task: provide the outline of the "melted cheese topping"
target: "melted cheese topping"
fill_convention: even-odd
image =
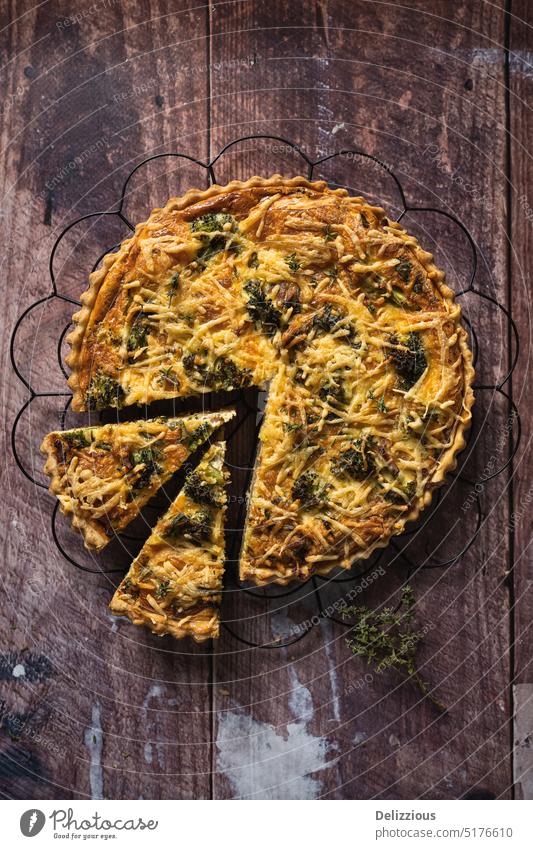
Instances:
[[[223,466],[225,450],[225,443],[217,443],[211,447],[194,472],[195,477],[193,485],[186,483],[166,513],[159,521],[116,592],[110,604],[112,613],[128,616],[133,623],[145,625],[158,635],[171,634],[175,637],[191,636],[198,641],[219,636],[219,607],[224,565],[224,541],[223,524],[226,507],[225,483],[228,475]]]
[[[87,405],[109,402],[109,387],[99,385],[102,375],[116,381],[119,403],[129,404],[271,382],[241,561],[241,578],[261,583],[303,577],[339,564],[346,567],[403,529],[406,519],[425,503],[425,495],[449,458],[458,429],[469,421],[471,401],[459,308],[430,257],[407,232],[366,201],[317,189],[279,185],[222,192],[207,202],[156,210],[107,273],[86,329],[78,374]]]
[[[49,457],[44,471],[52,475],[52,490],[58,497],[62,512],[73,517],[73,525],[82,531],[87,547],[100,549],[132,520],[161,486],[176,472],[195,449],[205,442],[217,427],[234,415],[233,410],[219,413],[199,414],[176,418],[166,418],[89,427],[48,434],[41,448]]]

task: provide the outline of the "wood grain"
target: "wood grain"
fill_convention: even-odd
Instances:
[[[531,45],[533,18],[531,6],[525,2],[515,2],[509,24],[509,152],[510,178],[508,186],[508,199],[511,215],[510,225],[509,280],[521,342],[520,355],[512,383],[513,398],[520,410],[530,410],[533,399],[530,378],[532,334],[528,265],[533,243],[533,217],[531,189],[533,165],[527,143],[533,122],[530,105],[533,89],[531,74]],[[533,526],[531,520],[532,483],[531,437],[528,416],[524,436],[513,465],[512,519],[510,526],[513,558],[511,562],[513,570],[511,577],[514,608],[513,634],[515,697],[514,771],[518,798],[532,798],[533,766],[526,737],[533,731],[532,713],[533,699],[533,670],[531,666],[533,643],[530,596],[533,574],[530,546]]]
[[[2,792],[14,797],[202,798],[210,795],[211,726],[209,692],[210,664],[209,650],[156,639],[118,624],[106,613],[112,587],[109,577],[79,573],[58,554],[49,535],[52,498],[22,478],[4,441],[3,493],[9,497],[2,557],[13,566],[1,615],[2,647],[13,652],[4,682],[5,717],[23,716],[24,727],[4,736],[0,780]],[[50,5],[23,15],[26,4],[20,4],[7,31],[12,62],[2,70],[8,95],[4,111],[4,271],[10,294],[2,324],[2,367],[10,379],[3,396],[7,431],[26,392],[10,371],[6,355],[14,319],[32,300],[49,292],[46,261],[56,234],[75,216],[115,206],[126,172],[151,153],[174,147],[206,157],[206,13],[175,10],[173,3],[97,4],[92,12],[83,3]],[[78,298],[93,261],[128,232],[121,222],[106,220],[73,230],[58,255],[57,275],[59,290]],[[72,309],[54,302],[38,315],[44,350],[34,347],[35,324],[22,328],[17,347],[18,362],[38,389],[65,387],[55,360],[53,341]],[[156,173],[137,172],[124,211],[136,222],[152,207],[205,175],[200,169],[167,164]],[[21,423],[18,445],[26,463],[40,467],[38,448],[42,434],[57,424],[59,404],[44,400],[33,404]],[[116,548],[90,567],[123,567],[126,559]],[[46,673],[30,680],[28,672],[37,657],[49,662]],[[27,672],[17,679],[11,675],[17,664]]]
[[[505,301],[505,232],[501,219],[501,198],[505,183],[503,44],[504,22],[502,6],[477,10],[461,3],[451,19],[449,3],[415,4],[418,11],[381,4],[316,3],[295,5],[246,3],[215,5],[211,14],[213,151],[239,134],[268,133],[292,138],[316,159],[341,148],[366,150],[395,167],[415,206],[436,205],[456,214],[472,229],[483,261],[476,285]],[[293,791],[337,798],[458,797],[478,791],[506,797],[510,791],[508,657],[508,599],[503,580],[508,559],[507,537],[499,524],[508,511],[505,496],[496,515],[486,516],[479,545],[450,572],[423,572],[414,579],[422,621],[432,625],[426,639],[425,672],[451,709],[448,715],[439,719],[428,705],[420,705],[411,685],[399,686],[390,675],[365,677],[366,668],[348,654],[341,629],[330,624],[278,657],[258,652],[235,652],[232,643],[221,639],[216,655],[216,676],[227,696],[215,694],[219,740],[215,794],[224,798],[245,793],[285,798]],[[470,260],[466,244],[441,218],[410,215],[406,222],[437,255],[455,289],[464,288]],[[399,213],[399,196],[390,177],[363,160],[344,158],[317,167],[318,174],[381,200]],[[508,414],[506,402],[479,392],[474,455],[465,459],[470,477],[483,473],[483,458],[498,452],[497,439]],[[492,382],[507,366],[507,339],[501,317],[469,297],[464,309],[481,336],[503,340],[490,359],[484,354],[478,382]],[[233,148],[215,168],[221,181],[238,171],[266,174],[276,168],[277,144],[249,141]],[[473,515],[460,509],[470,490],[467,484],[448,491],[444,511],[459,518],[446,529],[456,542]],[[317,739],[323,742],[325,754],[312,789],[294,777],[296,758],[312,750]],[[367,603],[385,603],[406,573],[395,563],[363,598]],[[439,539],[439,519],[430,536],[410,542],[410,556],[419,564]],[[228,749],[228,732],[252,729],[234,748],[242,760],[241,773],[231,768],[238,755]],[[218,71],[233,62],[243,67],[232,89]],[[253,604],[234,597],[230,615],[252,616]],[[289,151],[281,156],[283,173],[294,171],[295,156]],[[489,504],[497,501],[502,479],[484,493]],[[298,714],[298,705],[313,705],[310,717]],[[489,51],[492,57],[490,65],[475,60]],[[278,739],[299,742],[283,748]],[[336,591],[328,587],[324,603]],[[418,36],[422,14],[424,36]]]
[[[504,4],[412,0],[401,4],[332,0],[255,2],[241,0],[198,6],[184,2],[101,3],[94,11],[77,0],[35,7],[13,3],[0,36],[4,90],[0,190],[5,305],[0,321],[5,427],[2,431],[5,601],[0,611],[3,658],[0,670],[0,793],[14,798],[236,798],[450,798],[512,795],[512,679],[531,684],[529,464],[529,318],[525,271],[531,242],[528,200],[531,12],[525,0],[515,0],[507,27]],[[116,575],[80,573],[57,552],[50,535],[51,498],[24,478],[12,460],[8,431],[27,393],[11,371],[8,354],[13,323],[27,306],[50,291],[46,262],[55,237],[68,221],[96,210],[114,210],[126,174],[152,154],[179,150],[203,161],[236,137],[258,133],[289,137],[318,160],[342,148],[373,153],[397,172],[413,207],[438,207],[466,222],[478,248],[477,290],[515,308],[523,349],[512,392],[524,415],[525,435],[514,471],[482,484],[483,526],[475,546],[452,569],[420,570],[412,577],[420,625],[427,628],[420,669],[450,710],[442,717],[407,683],[386,672],[378,676],[349,654],[341,625],[325,620],[300,641],[282,650],[248,649],[225,630],[215,651],[167,642],[112,621],[105,611]],[[251,641],[295,639],[318,612],[353,592],[358,604],[393,604],[409,570],[403,557],[389,548],[364,581],[356,576],[347,584],[308,586],[291,598],[266,601],[246,594],[237,583],[234,548],[222,608],[228,628]],[[444,492],[438,513],[401,544],[413,564],[449,557],[466,539],[476,519],[471,482],[504,464],[513,427],[507,397],[482,388],[477,393],[474,429],[458,481]],[[21,327],[15,356],[37,390],[66,391],[55,351],[58,333],[69,321],[71,306],[56,300],[39,307]],[[74,228],[59,248],[54,268],[60,292],[77,299],[93,261],[128,234],[127,222],[115,216],[88,220]],[[187,160],[164,157],[138,170],[127,187],[123,213],[131,223],[191,185],[205,185],[205,170]],[[503,314],[478,296],[466,295],[462,307],[479,340],[478,385],[497,383],[508,371],[510,340]],[[435,255],[456,290],[466,287],[472,263],[467,240],[449,220],[430,212],[407,214],[405,223]],[[234,145],[214,166],[218,182],[259,173],[299,173],[305,166],[292,149],[273,139]],[[402,202],[391,175],[363,157],[352,154],[319,164],[314,173],[378,200],[399,216]],[[238,407],[246,422],[229,445],[233,484],[228,541],[239,546],[238,516],[256,425],[257,393],[248,391]],[[43,432],[58,425],[62,400],[36,399],[21,420],[16,445],[25,464],[41,482],[38,446]],[[124,568],[139,541],[83,562],[88,568]],[[81,557],[67,526],[58,521],[59,538]],[[152,510],[134,529],[141,538],[156,515]],[[510,587],[513,546],[516,564]]]

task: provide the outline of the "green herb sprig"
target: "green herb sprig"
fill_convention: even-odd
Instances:
[[[415,629],[413,624],[415,599],[412,588],[408,585],[403,588],[400,605],[397,610],[388,607],[376,612],[365,607],[348,606],[341,611],[344,619],[352,618],[356,620],[351,631],[351,636],[345,641],[354,655],[361,657],[379,673],[392,668],[415,682],[420,690],[441,712],[445,713],[448,709],[430,692],[430,687],[417,670],[415,658],[418,646],[423,639],[425,633]]]

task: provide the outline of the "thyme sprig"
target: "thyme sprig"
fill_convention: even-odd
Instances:
[[[413,679],[422,693],[444,714],[447,710],[446,706],[431,693],[429,684],[423,679],[417,669],[415,660],[418,646],[424,637],[424,632],[413,628],[415,597],[411,587],[407,584],[402,591],[400,604],[397,610],[387,607],[377,612],[366,607],[346,606],[342,612],[343,618],[354,618],[356,621],[346,642],[353,654],[366,660],[367,664],[374,667],[378,673],[393,668],[408,679]]]

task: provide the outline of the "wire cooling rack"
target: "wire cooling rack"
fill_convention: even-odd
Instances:
[[[60,420],[63,427],[72,397],[71,393],[55,391],[42,392],[35,390],[17,364],[16,343],[19,329],[37,307],[55,299],[79,308],[79,301],[59,291],[55,271],[56,254],[62,241],[72,228],[89,219],[118,218],[133,233],[134,227],[124,212],[128,191],[135,174],[150,162],[169,159],[188,162],[205,170],[208,186],[216,182],[216,168],[220,158],[234,146],[242,143],[264,141],[279,144],[301,158],[308,179],[315,178],[317,168],[326,162],[339,157],[368,162],[387,173],[394,182],[401,202],[401,210],[396,220],[400,221],[409,213],[434,213],[444,216],[464,233],[472,256],[471,270],[467,287],[455,293],[457,298],[470,294],[484,300],[503,314],[511,344],[511,361],[505,377],[494,383],[473,385],[475,393],[488,392],[502,397],[507,406],[509,426],[507,430],[508,443],[505,462],[494,471],[487,465],[478,480],[470,480],[460,472],[449,476],[451,481],[458,480],[468,486],[475,509],[475,525],[470,536],[457,552],[442,561],[426,558],[422,564],[413,563],[401,541],[417,531],[416,527],[391,540],[390,547],[407,568],[407,580],[420,569],[442,569],[457,564],[475,542],[482,525],[482,510],[481,497],[488,481],[502,474],[511,464],[520,442],[521,424],[518,409],[504,388],[510,379],[519,356],[519,338],[515,322],[506,307],[490,295],[477,289],[474,284],[477,270],[477,252],[472,236],[464,224],[452,213],[433,207],[418,207],[409,205],[400,180],[389,165],[363,150],[346,148],[315,160],[311,159],[296,143],[281,136],[254,134],[235,139],[227,144],[207,163],[179,152],[162,153],[144,159],[126,177],[116,209],[95,212],[79,217],[65,227],[54,242],[49,259],[50,293],[32,303],[17,320],[10,339],[10,356],[13,370],[28,392],[28,396],[16,415],[11,428],[11,446],[16,463],[22,474],[37,487],[46,490],[47,485],[37,480],[21,459],[17,446],[17,429],[22,417],[32,402],[39,398],[53,398],[64,399]],[[238,582],[235,568],[228,568],[226,587],[253,597],[270,609],[270,602],[280,600],[288,608],[307,584],[313,597],[316,612],[298,631],[290,640],[258,641],[244,637],[236,631],[234,622],[222,621],[222,627],[244,646],[274,650],[290,646],[298,642],[324,618],[346,627],[353,626],[334,614],[340,609],[338,605],[324,606],[322,590],[324,584],[342,584],[362,580],[377,567],[384,553],[383,548],[377,556],[359,563],[359,567],[347,574],[328,576],[314,576],[289,588],[270,587],[256,588],[243,587]],[[227,437],[229,442],[252,415],[256,420],[255,444],[261,424],[261,414],[244,391],[224,400],[224,405],[237,402],[240,412],[237,423]],[[57,501],[51,514],[51,536],[58,550],[67,562],[81,571],[104,574],[124,571],[116,569],[92,569],[82,564],[69,552],[58,534],[57,522],[59,505]],[[246,494],[249,488],[255,452],[255,445],[246,467],[248,471],[242,492],[238,495],[239,511],[237,527],[242,529],[245,518]],[[65,380],[68,376],[62,357],[62,348],[70,321],[58,335],[56,350],[58,363]],[[477,333],[471,321],[463,317],[469,331],[475,366],[478,354]],[[230,565],[237,562],[238,538],[234,537],[228,553]],[[433,512],[439,512],[443,488],[435,492]],[[91,269],[97,268],[105,254],[114,249],[116,245],[103,250]],[[123,533],[121,539],[135,539]]]

